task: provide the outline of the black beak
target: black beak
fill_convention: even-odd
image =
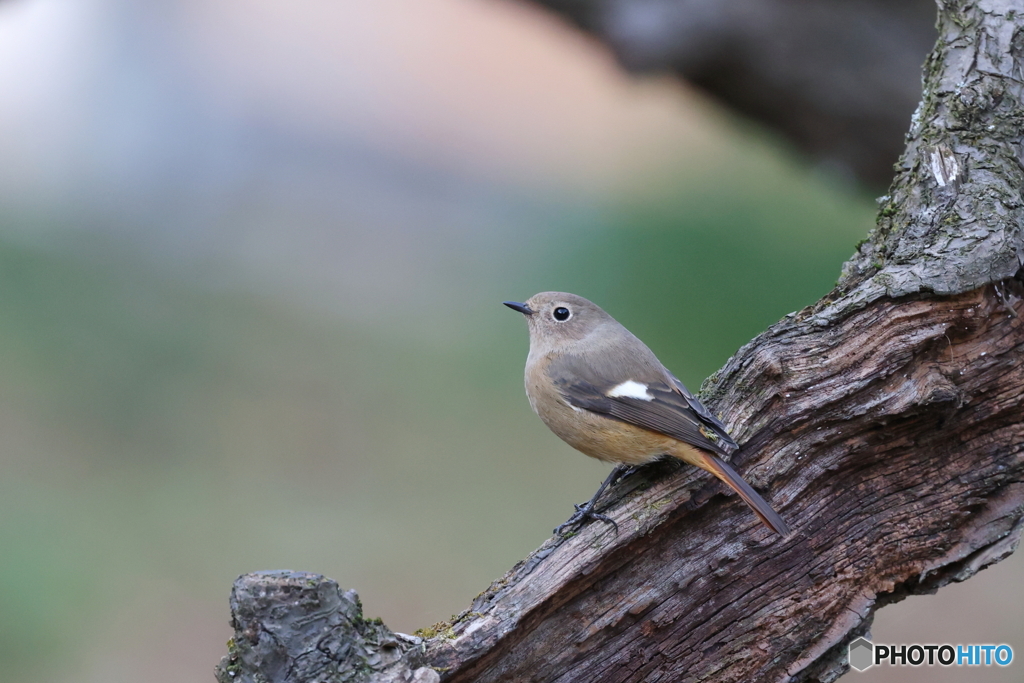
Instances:
[[[516,302],[506,301],[504,305],[525,315],[532,315],[535,311],[525,304]]]

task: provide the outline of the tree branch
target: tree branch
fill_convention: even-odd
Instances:
[[[817,161],[847,173],[880,192],[892,180],[892,165],[902,151],[904,133],[920,94],[920,64],[935,41],[933,0],[673,0],[533,0],[591,33],[610,48],[625,68],[637,72],[670,71],[693,83],[735,111],[766,125]]]
[[[1024,218],[1022,149],[1024,116],[1024,13],[1014,12],[1012,0],[947,3],[940,12],[939,41],[925,68],[925,92],[890,196],[884,199],[877,228],[850,261],[835,291],[815,305],[785,318],[741,349],[706,385],[703,392],[744,446],[733,460],[797,532],[786,540],[771,534],[708,474],[663,463],[626,480],[605,512],[619,524],[618,535],[606,525],[592,523],[571,539],[552,538],[474,600],[470,608],[424,643],[405,641],[403,657],[422,657],[447,683],[514,681],[832,681],[846,670],[846,644],[866,631],[878,607],[970,576],[1016,549],[1024,521],[1024,316]],[[233,606],[237,631],[259,646],[262,632],[274,628],[272,610],[254,623],[236,584]],[[311,681],[257,674],[236,665],[233,680]],[[346,680],[366,680],[370,670],[349,668]],[[405,660],[403,677],[417,669]]]

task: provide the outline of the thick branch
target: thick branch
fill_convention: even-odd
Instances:
[[[788,540],[770,534],[737,500],[706,474],[666,463],[626,480],[605,512],[617,521],[620,532],[592,523],[571,539],[553,538],[478,597],[469,609],[408,656],[423,656],[449,683],[513,681],[831,681],[845,670],[845,644],[866,631],[877,607],[969,577],[1015,550],[1024,520],[1024,324],[1022,167],[1024,14],[1011,12],[1013,0],[949,4],[940,15],[940,40],[926,67],[925,99],[916,115],[911,140],[876,230],[847,266],[838,288],[816,305],[784,319],[740,350],[706,385],[705,394],[744,446],[733,460],[796,530]],[[248,620],[245,601],[235,600],[235,624],[263,624],[241,631],[257,649],[265,630],[282,639],[291,634],[275,627],[273,609]],[[326,680],[366,680],[357,668]],[[268,681],[306,681],[260,674]]]

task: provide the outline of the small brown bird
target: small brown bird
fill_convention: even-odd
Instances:
[[[720,456],[727,456],[739,447],[721,423],[658,361],[651,349],[599,307],[582,297],[563,292],[542,292],[523,302],[503,302],[509,307],[524,314],[529,326],[530,348],[525,371],[526,392],[533,410],[556,435],[583,454],[618,465],[587,504],[576,506],[578,512],[554,531],[558,533],[591,517],[615,523],[592,510],[600,495],[632,468],[669,455],[710,472],[731,487],[770,529],[786,537],[791,531],[782,519]]]

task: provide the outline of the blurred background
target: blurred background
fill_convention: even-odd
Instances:
[[[638,335],[692,388],[767,325],[824,295],[874,219],[873,195],[832,165],[796,155],[785,143],[668,75],[629,76],[605,47],[539,7],[509,0],[201,1],[0,0],[0,598],[0,657],[6,682],[208,681],[230,635],[227,600],[233,578],[247,571],[285,568],[323,573],[360,592],[367,613],[406,633],[449,617],[545,539],[600,482],[607,469],[564,446],[532,415],[522,388],[526,325],[500,302],[558,288],[594,299]],[[882,610],[872,632],[878,642],[1009,642],[1024,656],[1019,592],[1024,566],[1016,556],[971,581]],[[900,680],[966,680],[962,671],[898,671]],[[1019,667],[970,672],[970,680],[1022,680]],[[863,680],[897,680],[889,671],[870,670]]]

